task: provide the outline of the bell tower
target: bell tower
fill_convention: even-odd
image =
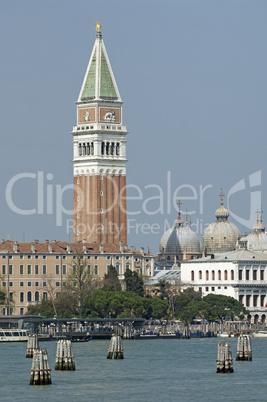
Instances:
[[[127,131],[122,122],[122,102],[105,47],[101,32],[101,24],[97,21],[96,26],[97,33],[95,42],[77,102],[77,124],[72,130],[74,153],[73,160],[74,178],[73,242],[83,241],[107,244],[107,243],[118,244],[121,240],[126,246],[127,242],[126,182],[126,139]]]

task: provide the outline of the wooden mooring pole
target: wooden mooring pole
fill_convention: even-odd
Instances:
[[[49,366],[49,363],[46,349],[38,349],[33,351],[33,360],[32,364],[30,381],[30,385],[47,385],[52,383],[51,378],[51,370]]]
[[[120,336],[114,334],[111,338],[107,356],[107,359],[112,359],[114,353],[114,359],[124,359],[123,348],[122,340]]]
[[[74,371],[75,369],[74,357],[72,347],[71,341],[69,340],[59,340],[57,344],[56,358],[55,365],[55,370],[65,370]]]
[[[30,334],[28,338],[27,346],[26,357],[27,358],[32,358],[33,356],[34,350],[40,349],[39,348],[38,335],[36,334]]]
[[[229,342],[219,342],[218,344],[217,357],[217,373],[232,373],[234,372],[233,365],[233,361],[232,357],[231,348]]]
[[[237,347],[236,361],[252,361],[252,353],[251,340],[250,336],[246,335],[240,335],[238,338]]]

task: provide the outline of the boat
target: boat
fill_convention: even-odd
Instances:
[[[252,333],[252,336],[255,337],[267,338],[267,331],[258,331],[260,332],[256,332]]]
[[[218,333],[217,336],[218,337],[222,337],[226,338],[227,336],[227,338],[232,337],[234,337],[234,334],[232,333],[224,332],[220,332],[222,333]]]
[[[0,342],[27,342],[29,338],[29,330],[21,329],[2,329],[1,327],[0,332]]]

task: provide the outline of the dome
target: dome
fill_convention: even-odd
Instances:
[[[260,217],[254,225],[253,228],[253,232],[249,234],[246,238],[247,242],[247,249],[249,250],[258,251],[267,250],[267,233],[265,233],[265,227],[262,222],[262,217]]]
[[[191,254],[200,253],[200,242],[196,234],[187,224],[183,227],[183,219],[179,216],[174,227],[166,231],[161,238],[160,245],[159,249],[160,253],[169,254],[182,254],[186,253]]]
[[[221,207],[215,211],[215,217],[218,219],[212,223],[208,226],[204,232],[203,237],[203,251],[208,254],[219,253],[227,252],[235,249],[237,241],[240,238],[241,234],[237,227],[233,223],[227,220],[229,216],[229,212],[223,205],[223,195],[222,190],[220,195],[221,199]]]

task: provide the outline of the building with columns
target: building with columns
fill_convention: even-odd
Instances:
[[[233,297],[243,303],[249,312],[254,322],[260,321],[265,322],[267,313],[267,253],[247,249],[247,240],[243,236],[240,240],[236,250],[219,254],[215,254],[196,260],[185,262],[181,264],[181,279],[182,283],[189,286],[193,286],[195,290],[200,291],[204,297],[209,293]]]
[[[127,131],[122,118],[122,102],[105,47],[101,31],[101,23],[96,23],[97,35],[79,95],[77,102],[77,123],[72,130],[74,154],[73,158],[74,182],[73,242],[85,241],[90,243],[94,242],[100,244],[118,244],[121,240],[126,246],[127,242],[126,182],[126,139]]]

